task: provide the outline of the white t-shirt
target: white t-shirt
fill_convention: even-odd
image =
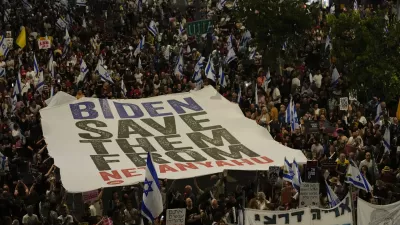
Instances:
[[[274,101],[274,104],[280,104],[281,102],[281,96],[280,92],[278,88],[275,88],[273,91],[272,96],[273,100],[277,98],[279,96],[278,100]]]
[[[292,88],[295,84],[295,86],[300,87],[300,83],[301,85],[300,80],[300,79],[296,77],[292,79]]]
[[[73,224],[73,217],[70,215],[65,216],[65,217],[61,215],[58,217],[58,220],[60,220],[62,224]]]
[[[317,88],[320,88],[322,83],[323,76],[321,74],[317,74],[313,76],[313,80]]]
[[[39,220],[37,215],[35,214],[33,214],[30,216],[27,214],[23,216],[22,223],[25,225],[33,225],[39,223]]]
[[[142,83],[141,79],[143,75],[141,74],[143,73],[135,73],[134,76],[136,80],[136,82],[140,83],[141,84]]]

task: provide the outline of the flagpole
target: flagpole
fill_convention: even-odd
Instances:
[[[353,195],[353,186],[351,183],[349,188],[351,205],[352,212],[352,216],[353,224],[356,224],[356,217],[354,204]]]

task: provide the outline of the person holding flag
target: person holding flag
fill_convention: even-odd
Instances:
[[[141,207],[141,214],[151,222],[154,223],[155,219],[163,212],[163,205],[159,181],[157,173],[153,163],[152,158],[149,151],[147,154],[147,159],[145,173],[145,179],[143,185],[143,199]]]

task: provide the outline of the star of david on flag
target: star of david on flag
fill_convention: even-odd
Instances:
[[[142,212],[141,212],[143,216],[147,218],[148,220],[153,222],[163,211],[163,206],[162,199],[159,182],[156,170],[154,166],[152,160],[151,155],[149,152],[147,155],[147,159],[145,176],[143,196],[143,200],[141,208]]]

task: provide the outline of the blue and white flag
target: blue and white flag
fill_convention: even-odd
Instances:
[[[386,128],[383,138],[384,152],[386,153],[390,153],[390,132],[389,128]]]
[[[179,75],[180,78],[184,77],[183,76],[183,68],[184,64],[183,59],[183,55],[181,54],[178,59],[178,61],[175,67],[174,74],[175,75]]]
[[[84,81],[85,78],[87,73],[88,73],[89,70],[84,60],[82,59],[81,58],[80,69],[80,75],[78,77],[77,81],[78,83],[82,81]]]
[[[196,64],[194,69],[194,73],[192,77],[192,78],[195,82],[196,83],[200,82],[202,79],[201,73],[201,69],[203,66],[203,64],[205,57],[200,56],[200,57]]]
[[[66,29],[68,27],[68,23],[64,18],[60,17],[57,21],[56,23],[56,27],[61,30]]]
[[[122,78],[121,83],[121,92],[122,96],[126,97],[127,91],[125,84]]]
[[[228,38],[227,43],[227,49],[229,50],[233,48],[233,37],[231,34]]]
[[[139,12],[142,12],[143,10],[143,4],[142,0],[137,0],[137,7]]]
[[[217,4],[218,9],[221,10],[223,9],[226,3],[226,0],[220,0]]]
[[[300,191],[300,187],[302,182],[300,171],[297,163],[294,159],[292,165],[293,176],[292,183],[294,188],[298,191]]]
[[[50,73],[52,78],[54,79],[55,78],[54,63],[53,59],[53,55],[54,54],[50,53],[50,58],[48,64],[48,69]]]
[[[351,184],[358,188],[366,191],[367,192],[371,192],[372,188],[372,187],[365,177],[362,175],[359,169],[351,164],[349,164],[347,171],[347,180],[346,182]]]
[[[141,208],[142,215],[150,221],[154,223],[155,219],[163,212],[163,205],[159,181],[156,170],[152,161],[151,153],[147,153],[147,161],[146,165],[145,178],[143,186],[143,199],[142,203]]]
[[[134,52],[134,56],[136,57],[141,51],[144,47],[145,41],[145,36],[142,36],[142,38],[137,46],[137,47]]]
[[[382,106],[381,108],[381,104],[379,101],[376,111],[375,121],[374,119],[375,123],[378,123],[379,122],[382,115],[383,115]]]
[[[149,32],[155,37],[157,37],[158,33],[158,29],[155,22],[152,20],[149,25],[148,28]]]
[[[225,75],[223,70],[222,65],[220,65],[219,70],[219,82],[220,86],[225,87],[226,87],[227,84]]]
[[[286,51],[287,47],[287,42],[285,41],[282,46],[282,50],[285,51]]]
[[[22,93],[22,88],[21,75],[18,69],[18,73],[15,86],[14,85],[14,90],[13,94],[14,96],[17,95],[21,95]]]
[[[35,54],[34,57],[34,65],[33,66],[35,75],[38,75],[39,71],[39,64],[37,62]]]
[[[31,11],[33,7],[32,6],[28,1],[29,0],[21,0],[23,6],[27,11]]]
[[[329,34],[326,38],[325,45],[325,51],[328,47],[332,48],[330,39]]]
[[[87,0],[76,0],[76,5],[79,6],[86,6]]]
[[[9,49],[7,43],[5,42],[5,38],[3,35],[0,43],[0,55],[4,56],[5,57],[6,57],[9,51]]]
[[[299,128],[298,119],[296,110],[294,102],[293,103],[293,98],[291,97],[290,101],[286,109],[285,123],[290,124],[291,130],[292,132]]]
[[[114,83],[111,77],[110,76],[109,72],[105,69],[103,65],[101,65],[101,62],[100,59],[96,67],[95,71],[100,77],[102,81],[108,82],[113,84]]]
[[[182,24],[183,23],[181,23],[178,30],[179,34],[180,35],[184,34],[182,33],[185,32],[185,30]]]
[[[241,87],[239,87],[239,89],[237,97],[237,103],[240,104],[242,94],[241,91]]]
[[[2,67],[0,67],[0,77],[5,77],[6,73],[6,69]]]
[[[39,77],[36,87],[36,91],[37,91],[41,92],[43,88],[45,83],[43,74],[43,70],[42,70],[40,71],[39,72]]]
[[[268,70],[265,76],[265,79],[263,85],[262,85],[265,91],[266,92],[267,92],[268,86],[268,85],[271,81],[271,77],[269,67]]]
[[[64,42],[65,40],[64,44],[64,48],[62,52],[62,58],[65,58],[67,55],[69,51],[70,45],[71,40],[69,35],[68,28],[66,28],[65,31]]]
[[[340,200],[333,190],[332,189],[325,180],[325,181],[327,192],[328,201],[330,208],[332,208],[339,204],[340,204],[341,201]]]
[[[253,60],[255,58],[256,52],[256,47],[252,47],[254,48],[249,48],[249,60]]]
[[[10,18],[11,10],[10,8],[6,9],[5,8],[4,14],[4,18],[3,18],[6,23],[8,22]]]
[[[334,68],[332,74],[331,81],[331,85],[334,87],[338,84],[340,76],[339,72],[338,72],[337,68]]]
[[[246,46],[247,44],[252,38],[250,31],[247,30],[242,36],[240,43],[240,46]]]
[[[234,49],[230,49],[225,59],[225,63],[228,64],[236,59],[237,57],[235,52]]]
[[[205,70],[205,74],[207,78],[215,82],[216,80],[216,74],[214,68],[213,62],[211,58],[211,56],[210,56],[207,63]]]
[[[289,162],[286,158],[285,156],[284,160],[283,173],[283,180],[287,181],[291,183],[293,183],[293,179],[294,173],[291,166]]]

